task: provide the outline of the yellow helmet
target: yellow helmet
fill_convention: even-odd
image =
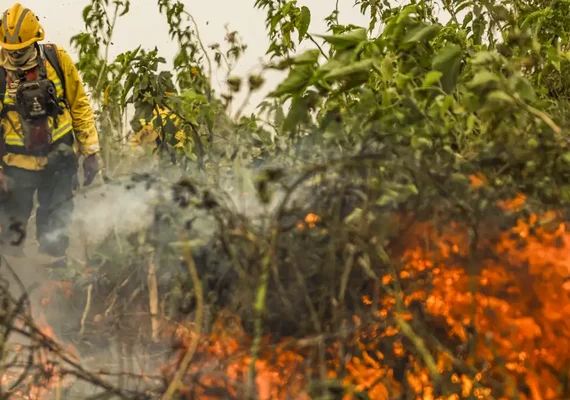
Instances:
[[[19,3],[16,4],[4,12],[0,25],[0,46],[6,50],[11,51],[19,50],[29,46],[36,42],[43,40],[45,35],[43,28],[39,22],[39,18],[29,9],[24,7]]]

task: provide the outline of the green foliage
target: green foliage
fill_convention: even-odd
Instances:
[[[285,130],[320,135],[324,143],[338,143],[349,152],[359,142],[366,142],[370,152],[389,148],[391,154],[382,154],[393,162],[387,175],[411,169],[430,174],[464,174],[478,172],[495,177],[498,193],[507,196],[519,191],[553,202],[566,197],[560,189],[565,183],[566,170],[562,161],[568,144],[557,121],[567,120],[559,111],[561,96],[555,96],[550,87],[552,81],[566,82],[562,71],[569,61],[560,44],[555,17],[562,18],[567,7],[556,4],[560,13],[533,9],[531,4],[513,9],[495,3],[447,2],[447,9],[453,17],[443,26],[426,1],[392,8],[386,5],[374,10],[384,28],[378,36],[369,38],[366,29],[355,27],[341,33],[318,36],[329,49],[327,59],[321,60],[322,49],[316,49],[273,65],[289,69],[288,77],[270,94],[283,101],[291,98],[291,106],[282,126]],[[371,11],[372,4],[361,2],[362,11]],[[497,39],[496,30],[500,21],[502,38]],[[467,13],[461,22],[456,19],[459,12]],[[415,173],[406,178],[413,181],[418,178]],[[545,26],[545,16],[554,20]]]
[[[266,23],[266,28],[271,42],[267,52],[272,57],[280,57],[289,55],[296,50],[298,44],[304,40],[310,27],[311,17],[310,11],[306,6],[298,7],[296,0],[285,1],[283,0],[256,0],[255,7],[261,9],[266,10],[267,14]],[[297,40],[292,36],[297,33]]]
[[[159,149],[166,149],[167,159],[231,170],[237,162],[252,166],[264,161],[295,167],[329,157],[366,156],[378,160],[369,189],[376,193],[375,204],[384,207],[418,207],[428,215],[436,205],[449,204],[451,214],[471,218],[496,200],[508,198],[516,193],[526,193],[533,207],[557,207],[570,200],[567,128],[570,53],[567,44],[568,35],[564,17],[570,12],[569,2],[555,1],[543,8],[531,2],[451,1],[442,4],[451,19],[440,21],[434,4],[423,0],[395,7],[386,2],[361,0],[356,3],[370,18],[369,26],[340,25],[336,9],[326,19],[329,31],[319,35],[310,33],[311,11],[293,1],[257,0],[254,6],[267,12],[266,25],[270,40],[268,69],[284,71],[286,75],[253,115],[243,115],[241,106],[233,118],[227,114],[235,96],[247,89],[248,96],[263,85],[263,73],[240,78],[231,72],[246,48],[236,31],[226,29],[225,46],[214,44],[208,50],[202,45],[195,21],[180,1],[158,0],[158,8],[169,24],[169,32],[179,45],[172,72],[160,71],[165,61],[156,49],[127,51],[110,62],[105,55],[115,21],[129,10],[128,3],[96,1],[84,10],[87,31],[74,37],[72,43],[82,54],[78,66],[99,105],[98,112],[102,133],[121,125],[128,105],[135,106],[135,114],[130,120],[134,132],[141,128],[140,120],[154,120]],[[485,202],[472,196],[468,174],[483,173],[491,182]],[[211,89],[212,61],[219,67],[227,67],[227,92],[217,96]],[[299,43],[312,42],[316,48],[296,53]]]
[[[179,121],[166,130],[161,117],[154,119],[162,148],[189,160],[222,164],[226,156],[235,157],[232,146],[245,145],[255,157],[239,151],[240,157],[253,162],[260,155],[291,163],[282,150],[315,146],[350,153],[354,150],[389,151],[383,175],[390,176],[396,171],[431,169],[430,174],[463,174],[479,172],[495,177],[501,195],[521,191],[552,201],[565,198],[566,144],[563,132],[567,117],[566,108],[570,53],[566,51],[567,29],[562,21],[570,6],[565,1],[556,1],[542,9],[529,2],[475,2],[467,0],[446,2],[442,5],[451,18],[445,23],[438,19],[434,5],[426,0],[394,7],[387,2],[358,0],[361,12],[370,16],[370,26],[339,25],[337,9],[327,17],[329,32],[321,35],[310,34],[311,11],[295,1],[257,0],[254,6],[267,12],[266,25],[271,43],[266,53],[274,60],[266,68],[287,71],[286,77],[260,106],[258,115],[242,116],[243,105],[233,121],[226,114],[237,93],[259,91],[264,77],[254,74],[245,79],[231,73],[246,48],[235,31],[226,30],[226,50],[219,43],[209,46],[216,66],[227,68],[227,92],[217,97],[211,90],[212,61],[200,38],[196,23],[180,1],[158,0],[158,9],[168,22],[170,36],[180,44],[172,72],[159,71],[165,61],[156,50],[148,51],[140,47],[108,61],[105,48],[110,43],[115,21],[129,11],[129,3],[97,0],[85,8],[83,15],[87,30],[71,40],[81,56],[78,66],[99,105],[98,112],[101,131],[119,131],[128,105],[136,106],[130,125],[134,132],[141,128],[140,120],[150,121],[162,109]],[[309,39],[318,48],[295,54],[298,45]],[[303,157],[312,155],[303,149]]]
[[[152,121],[158,136],[157,147],[188,174],[194,164],[207,173],[192,170],[193,178],[218,184],[227,177],[234,182],[241,167],[268,167],[253,182],[262,216],[250,223],[242,214],[218,205],[207,188],[202,193],[198,208],[212,211],[219,232],[206,251],[225,259],[210,262],[236,274],[230,304],[258,334],[262,318],[294,327],[304,334],[322,335],[332,322],[324,316],[335,315],[339,282],[346,278],[339,262],[349,248],[363,253],[358,272],[371,279],[373,263],[384,275],[392,266],[383,246],[401,249],[399,226],[388,221],[395,214],[414,221],[463,221],[469,228],[469,248],[476,249],[480,223],[510,224],[517,214],[500,210],[498,202],[522,193],[527,197],[522,214],[553,209],[565,215],[570,199],[570,152],[568,136],[570,104],[570,53],[567,17],[570,12],[570,1],[555,0],[546,5],[538,1],[490,0],[409,1],[397,6],[381,0],[359,0],[354,2],[369,19],[367,26],[340,25],[338,8],[326,17],[328,32],[311,33],[311,11],[293,0],[256,0],[255,7],[266,12],[266,27],[270,43],[264,70],[246,77],[236,76],[232,70],[247,47],[236,32],[227,28],[224,45],[203,46],[194,20],[180,1],[158,0],[158,10],[166,17],[171,36],[179,45],[172,72],[159,70],[164,61],[157,50],[138,48],[108,61],[105,48],[111,40],[115,19],[128,11],[128,3],[95,1],[84,10],[87,32],[75,36],[72,43],[82,54],[78,66],[98,105],[98,121],[105,138],[118,130],[130,105],[136,109],[130,125],[135,132],[143,126],[139,120]],[[243,115],[243,104],[232,117],[229,112],[238,93],[248,97],[263,86],[265,69],[285,72],[283,79],[251,115]],[[212,64],[227,69],[225,92],[218,94],[211,89]],[[317,230],[295,230],[296,224],[312,211],[321,217]],[[193,286],[177,277],[171,308]],[[130,263],[109,262],[105,265],[120,276],[141,260]],[[176,215],[165,230],[173,242],[181,216]],[[310,292],[302,299],[303,285],[281,286],[283,282],[311,281]],[[258,282],[250,276],[264,276],[254,308],[259,315],[250,316]],[[471,181],[473,174],[484,175],[487,184],[475,190]],[[166,252],[164,265],[175,265],[180,255]],[[361,307],[361,292],[351,292],[351,302]],[[266,298],[272,315],[261,316]],[[297,48],[310,42],[314,48],[300,53]],[[301,319],[297,313],[300,308],[308,312]],[[284,198],[275,200],[275,193],[284,193]],[[165,245],[154,240],[155,250]],[[450,18],[440,18],[442,8]],[[110,19],[107,8],[115,9]]]
[[[192,17],[180,1],[158,0],[158,11],[166,16],[171,37],[179,43],[179,50],[174,60],[174,71],[161,71],[161,66],[167,61],[158,54],[158,49],[146,50],[142,46],[118,55],[114,61],[107,58],[115,24],[119,18],[129,12],[129,2],[97,0],[84,8],[83,16],[87,31],[74,36],[70,43],[79,51],[80,59],[77,66],[96,103],[96,111],[107,164],[112,163],[111,154],[121,154],[125,138],[142,128],[144,124],[152,123],[159,136],[156,142],[158,150],[173,162],[185,159],[204,162],[204,146],[212,144],[213,130],[218,122],[223,122],[224,108],[228,105],[212,97],[211,82],[212,68],[209,56],[201,41]],[[215,52],[215,60],[219,67],[223,60],[230,72],[247,47],[239,39],[237,32],[228,31],[225,39],[230,48],[224,52],[218,44],[212,47]],[[264,81],[259,76],[251,75],[247,86],[253,91],[258,90]],[[131,132],[124,134],[124,122],[129,106],[134,107],[134,113],[130,119]],[[205,61],[207,65],[207,73],[202,66]]]

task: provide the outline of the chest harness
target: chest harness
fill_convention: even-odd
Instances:
[[[48,154],[53,142],[52,134],[53,130],[58,128],[58,116],[64,113],[65,108],[70,108],[65,96],[65,89],[63,96],[58,97],[55,84],[47,76],[44,54],[45,46],[37,46],[38,65],[27,72],[20,69],[6,73],[5,68],[0,68],[3,72],[1,77],[4,84],[0,84],[1,96],[3,107],[0,113],[0,118],[5,119],[9,111],[16,111],[23,129],[19,133],[11,119],[7,118],[13,129],[23,140],[26,151],[33,155],[44,156]],[[4,104],[4,95],[6,84],[8,88],[8,94],[14,99],[13,104]],[[64,85],[64,78],[56,58],[57,66],[56,71],[60,77],[60,82]],[[55,52],[54,48],[50,46],[48,50]],[[58,57],[55,53],[49,58]],[[53,125],[48,124],[51,117]]]

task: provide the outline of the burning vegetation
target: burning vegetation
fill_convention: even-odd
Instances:
[[[158,0],[158,8],[180,48],[171,71],[158,71],[164,60],[157,50],[134,49],[108,61],[99,45],[113,43],[113,24],[131,9],[129,0],[92,0],[83,15],[87,30],[71,41],[80,58],[78,68],[95,104],[106,168],[104,184],[75,198],[90,198],[74,240],[83,240],[75,276],[57,280],[46,279],[29,288],[18,279],[21,272],[2,257],[0,268],[0,398],[37,400],[58,399],[433,400],[565,400],[570,398],[570,154],[568,18],[570,2],[500,1],[414,1],[392,6],[387,1],[357,0],[362,13],[369,17],[365,27],[340,24],[338,8],[326,18],[330,35],[311,35],[311,10],[294,2],[257,0],[254,6],[266,13],[269,64],[245,79],[227,75],[227,90],[219,97],[212,89],[213,66],[230,71],[246,49],[237,32],[228,30],[223,44],[203,45],[194,18],[179,1]],[[281,70],[288,74],[252,115],[246,116],[246,104],[231,112],[239,94],[249,101],[262,84],[267,70]],[[132,150],[140,159],[125,150],[125,138],[133,133]],[[139,134],[122,129],[132,107],[131,129]],[[318,47],[299,54],[297,42]],[[450,19],[441,21],[440,7]]]
[[[130,264],[119,267],[116,260],[102,261],[82,289],[77,282],[47,282],[36,291],[35,321],[27,312],[28,298],[13,299],[5,292],[5,335],[24,337],[25,342],[6,347],[2,378],[3,393],[21,399],[55,399],[71,395],[78,381],[88,382],[92,391],[113,392],[116,398],[207,399],[311,399],[315,398],[370,399],[561,399],[568,395],[564,372],[569,364],[570,262],[567,256],[570,236],[558,213],[525,214],[525,195],[496,205],[513,222],[505,230],[479,220],[476,231],[464,221],[424,222],[403,212],[386,214],[382,221],[389,221],[393,230],[380,239],[375,218],[370,218],[350,195],[351,189],[342,196],[347,202],[341,218],[334,218],[326,201],[298,209],[295,205],[282,212],[280,226],[265,236],[260,229],[228,211],[220,204],[209,212],[227,216],[204,247],[162,254],[165,264],[156,264],[159,254],[132,250]],[[116,366],[101,350],[101,346],[113,346],[115,340],[128,350]],[[178,291],[159,283],[175,275],[186,290]],[[198,209],[213,195],[197,190],[194,195]],[[472,176],[470,190],[475,194],[485,186],[485,182]],[[165,215],[163,207],[156,210],[158,219]],[[144,359],[137,367],[129,358]],[[222,249],[224,239],[234,252]],[[56,316],[64,312],[67,326]],[[177,261],[181,267],[167,269]],[[141,290],[140,279],[147,281]]]

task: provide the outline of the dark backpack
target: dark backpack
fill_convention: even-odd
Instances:
[[[63,92],[63,98],[66,99],[66,86],[65,77],[63,73],[57,52],[56,47],[51,44],[44,44],[40,46],[42,46],[44,54],[47,60],[50,64],[55,70],[60,81],[61,81]],[[0,67],[0,104],[3,104],[6,90],[6,70]]]

